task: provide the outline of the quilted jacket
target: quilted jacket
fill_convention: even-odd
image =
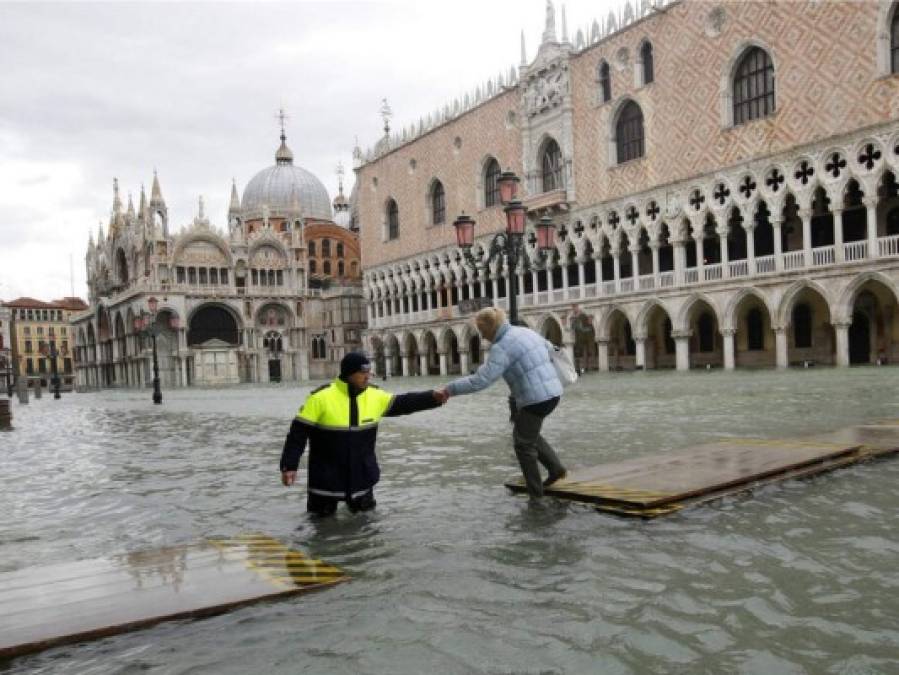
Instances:
[[[518,407],[539,403],[562,395],[562,386],[548,352],[554,347],[551,343],[529,328],[513,326],[507,322],[500,326],[483,365],[472,375],[454,380],[446,386],[452,396],[472,393],[485,389],[501,377],[505,380]]]

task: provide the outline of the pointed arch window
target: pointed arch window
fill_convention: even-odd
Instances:
[[[893,17],[891,23],[890,61],[891,65],[891,73],[899,73],[899,10],[894,9]]]
[[[388,200],[386,213],[387,219],[387,229],[388,239],[397,239],[399,236],[399,214],[397,202],[392,198]]]
[[[766,117],[775,112],[775,107],[774,66],[767,52],[759,47],[752,47],[741,58],[735,71],[733,86],[733,119],[735,125]]]
[[[644,156],[644,122],[642,112],[638,104],[632,100],[625,104],[620,113],[616,125],[616,138],[617,160],[619,164]]]
[[[446,208],[445,203],[445,193],[443,185],[439,180],[435,180],[431,192],[431,200],[432,224],[436,225],[445,223]]]
[[[644,86],[654,81],[654,72],[653,49],[651,42],[645,41],[641,47],[642,75],[642,82]]]
[[[609,64],[604,60],[600,62],[598,69],[598,80],[600,88],[600,95],[603,103],[610,101],[612,97],[610,69]]]
[[[495,158],[491,158],[488,162],[485,169],[484,186],[485,207],[491,207],[500,204],[500,196],[498,180],[501,173],[499,162]]]
[[[557,142],[551,139],[547,143],[544,148],[541,158],[543,192],[548,192],[564,188],[562,169],[562,157],[560,148]]]

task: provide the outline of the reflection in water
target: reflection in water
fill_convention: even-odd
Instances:
[[[169,625],[93,643],[66,647],[10,664],[9,673],[57,673],[62,659],[71,672],[336,673],[438,673],[891,672],[899,649],[895,570],[899,460],[855,466],[808,481],[789,482],[647,523],[597,514],[588,506],[546,500],[536,505],[507,494],[501,483],[519,473],[509,439],[503,388],[451,401],[445,408],[383,423],[378,448],[383,475],[376,512],[310,521],[305,512],[304,484],[288,490],[278,482],[277,464],[288,421],[312,386],[171,391],[162,407],[149,404],[144,392],[107,392],[38,401],[14,411],[17,429],[0,440],[0,570],[115,555],[144,567],[140,552],[257,531],[344,570],[353,580],[325,592],[246,608],[215,619]],[[834,370],[588,375],[569,390],[545,429],[569,467],[590,466],[731,437],[779,437],[818,433],[881,417],[899,418],[899,368]],[[252,564],[305,572],[301,557],[256,548]],[[176,556],[152,568],[155,578],[177,579],[182,562]],[[402,391],[438,385],[441,380],[394,379],[390,389]]]

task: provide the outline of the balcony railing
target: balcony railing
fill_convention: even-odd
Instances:
[[[803,268],[805,264],[804,250],[799,250],[797,251],[791,251],[783,253],[783,269],[786,271]]]
[[[835,261],[835,246],[825,246],[823,247],[817,247],[812,249],[812,264],[815,266],[819,266],[833,264]]]
[[[849,242],[844,244],[844,261],[851,262],[864,259],[867,257],[867,241],[862,240],[860,241]]]
[[[674,288],[678,285],[687,286],[703,283],[716,283],[724,280],[724,266],[716,263],[701,267],[688,267],[682,270],[682,281],[678,281],[675,271],[669,271],[611,280],[597,280],[595,284],[576,285],[551,291],[521,292],[519,302],[522,308],[569,302],[576,299],[615,296],[621,294]],[[781,254],[779,268],[776,254],[729,261],[727,271],[729,278],[750,278],[800,270],[870,260],[868,239],[843,243],[842,248],[843,260],[837,260],[837,249],[833,245],[817,247],[807,250],[787,251]],[[458,312],[453,308],[442,308],[372,319],[370,328],[380,328],[415,323],[424,323],[458,317]],[[878,258],[899,258],[899,234],[877,238],[875,248]],[[500,298],[494,302],[505,309],[508,305],[508,298]]]
[[[890,257],[899,255],[899,235],[891,235],[893,236],[883,237],[878,240],[878,254],[882,257]]]

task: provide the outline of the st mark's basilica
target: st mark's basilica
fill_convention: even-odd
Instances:
[[[345,352],[361,349],[361,332],[364,327],[361,294],[361,264],[358,234],[353,226],[352,202],[343,195],[342,174],[339,195],[332,201],[319,178],[297,165],[287,144],[282,115],[281,142],[272,165],[254,175],[239,198],[236,184],[232,186],[226,232],[214,226],[205,212],[202,197],[192,222],[174,232],[158,176],[154,174],[149,199],[142,188],[137,210],[130,199],[124,207],[117,181],[113,183],[113,202],[107,231],[101,226],[95,239],[91,236],[86,257],[90,308],[74,318],[78,388],[143,387],[152,379],[152,345],[155,340],[160,379],[163,387],[299,380],[330,377]]]

